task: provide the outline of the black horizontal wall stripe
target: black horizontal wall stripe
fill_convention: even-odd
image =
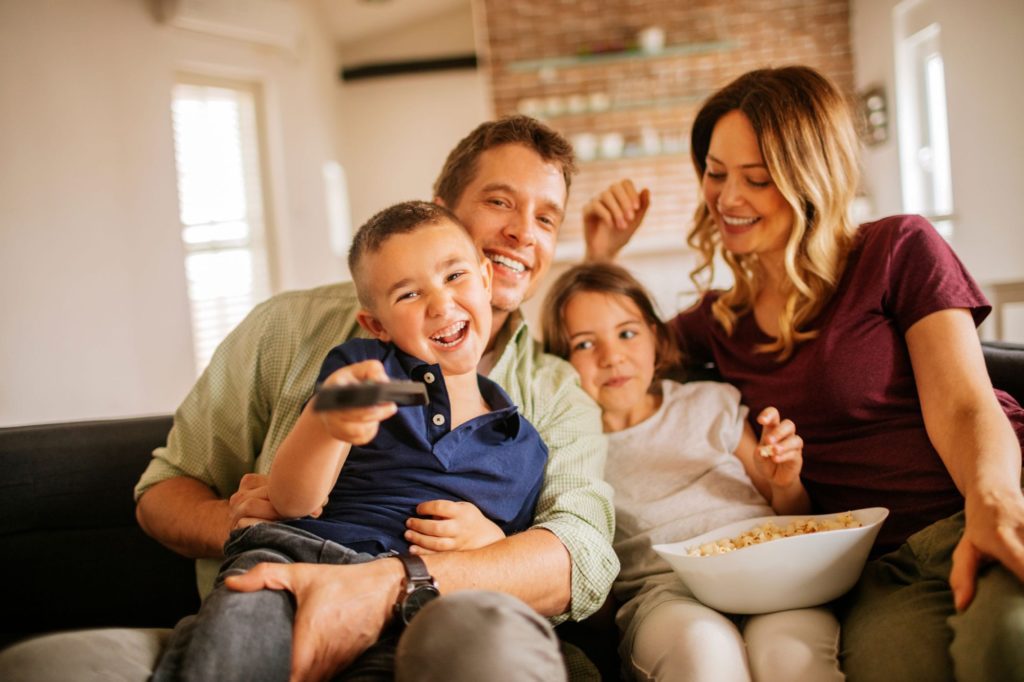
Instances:
[[[350,81],[370,78],[445,70],[477,68],[477,55],[470,54],[440,58],[374,63],[345,68],[341,70],[341,80]]]

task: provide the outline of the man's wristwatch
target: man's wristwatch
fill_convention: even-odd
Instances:
[[[435,581],[429,572],[425,563],[420,556],[400,554],[395,556],[402,562],[407,577],[403,585],[403,590],[394,608],[396,618],[404,625],[408,625],[411,620],[426,604],[440,596],[440,592]]]

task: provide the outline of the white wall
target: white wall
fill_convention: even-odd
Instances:
[[[491,118],[493,113],[483,71],[459,69],[343,82],[339,92],[342,157],[348,180],[353,229],[389,204],[412,199],[431,200],[433,183],[451,148],[480,123]],[[410,26],[345,45],[340,55],[345,65],[356,66],[383,61],[395,61],[470,54],[475,51],[472,14],[468,6]]]
[[[296,2],[304,26],[302,43],[294,53],[170,28],[155,19],[151,0],[0,0],[0,377],[0,425],[172,412],[195,379],[177,207],[169,97],[176,69],[258,80],[266,91],[274,233],[278,249],[279,289],[307,286],[335,280],[344,272],[340,259],[329,252],[321,165],[336,155],[336,56],[320,30],[312,3]]]
[[[1020,226],[1018,199],[1024,186],[1024,129],[1017,120],[1024,106],[1024,4],[1019,0],[987,0],[969,3],[958,0],[926,0],[917,13],[928,14],[941,25],[941,44],[945,69],[956,224],[951,244],[974,276],[983,286],[994,282],[1024,280],[1024,230]],[[852,38],[857,88],[862,89],[878,84],[886,87],[893,126],[895,121],[893,34],[892,19],[896,0],[852,0],[851,5]],[[866,181],[876,216],[901,212],[898,145],[894,126],[888,143],[869,149],[865,156]],[[1011,339],[1024,343],[1024,329],[1017,323],[1010,331]]]

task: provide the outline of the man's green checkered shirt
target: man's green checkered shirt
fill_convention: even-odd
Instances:
[[[153,484],[175,476],[189,476],[208,484],[225,499],[237,489],[241,476],[252,471],[267,473],[278,447],[293,426],[312,391],[323,360],[331,347],[360,334],[356,316],[359,306],[351,282],[280,294],[257,306],[217,349],[210,364],[177,410],[166,448],[158,448],[135,490],[136,499]],[[553,620],[582,619],[599,609],[620,567],[610,543],[615,529],[610,486],[602,480],[606,449],[599,409],[581,389],[573,368],[561,359],[542,353],[519,313],[512,315],[497,339],[498,359],[488,376],[503,387],[524,416],[537,428],[550,451],[533,527],[548,529],[562,541],[572,557],[572,602],[569,614]],[[205,595],[211,586],[219,562],[201,559],[197,564],[200,589]]]

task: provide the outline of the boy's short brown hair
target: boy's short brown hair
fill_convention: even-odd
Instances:
[[[374,215],[358,229],[353,239],[348,255],[348,266],[354,282],[361,305],[366,308],[370,308],[370,298],[363,265],[365,255],[379,250],[394,235],[411,233],[422,227],[449,222],[463,230],[467,240],[472,240],[461,221],[448,209],[436,203],[420,201],[407,201],[386,208]]]

